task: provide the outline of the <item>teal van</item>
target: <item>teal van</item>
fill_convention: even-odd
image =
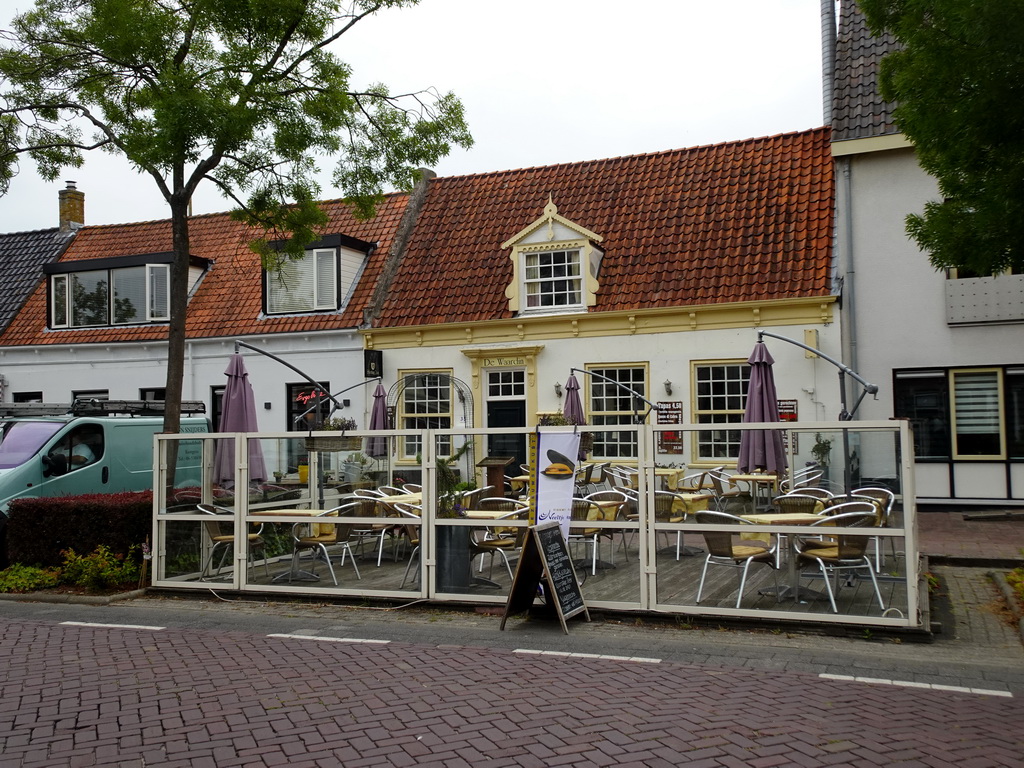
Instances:
[[[163,431],[163,402],[145,401],[92,401],[77,401],[70,406],[18,405],[0,405],[0,512],[5,511],[11,499],[144,490],[153,488],[153,453],[154,435]],[[182,441],[179,448],[176,485],[197,485],[201,484],[202,448],[200,441]],[[203,403],[182,403],[181,433],[209,433],[209,425],[205,417],[190,415],[206,411]],[[59,415],[43,415],[64,408],[65,412]],[[33,411],[40,415],[25,415]]]

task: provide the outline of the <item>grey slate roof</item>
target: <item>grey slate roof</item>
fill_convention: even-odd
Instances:
[[[74,232],[51,229],[5,234],[0,234],[0,334],[5,329],[43,278],[42,265],[59,257],[71,241]]]
[[[880,61],[885,54],[897,47],[898,43],[887,33],[881,38],[873,37],[859,8],[854,0],[843,0],[836,49],[836,73],[834,86],[833,141],[867,138],[900,133],[892,118],[894,103],[885,101],[881,96],[878,82]]]

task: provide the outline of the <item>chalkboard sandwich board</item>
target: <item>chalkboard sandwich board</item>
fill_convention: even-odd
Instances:
[[[508,617],[528,610],[533,604],[538,592],[538,586],[543,586],[543,593],[548,605],[555,609],[564,632],[568,633],[566,619],[581,613],[590,621],[589,613],[586,607],[572,561],[558,521],[551,521],[530,528],[519,559],[501,624],[502,631]]]

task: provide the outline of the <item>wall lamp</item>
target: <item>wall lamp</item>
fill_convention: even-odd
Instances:
[[[561,397],[563,392],[561,383],[556,382],[554,386],[556,397]]]
[[[664,383],[665,393],[670,396],[673,392],[672,386],[672,382],[670,380],[666,379]]]

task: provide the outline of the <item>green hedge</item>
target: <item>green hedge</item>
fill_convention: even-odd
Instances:
[[[61,566],[63,559],[61,551],[69,548],[80,554],[92,553],[98,545],[106,545],[114,554],[126,554],[132,545],[141,545],[150,536],[152,529],[152,491],[146,491],[14,500],[9,504],[7,534],[8,558],[10,562],[45,567]]]

